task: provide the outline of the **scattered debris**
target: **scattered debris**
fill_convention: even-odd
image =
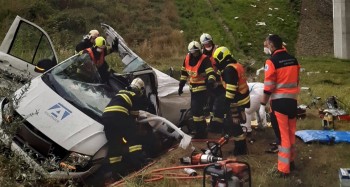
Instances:
[[[258,6],[251,4],[250,5],[250,6],[256,8]]]
[[[240,17],[235,16],[237,17],[234,17],[234,19],[238,19]]]
[[[272,14],[268,14],[269,17],[272,17]]]
[[[284,21],[284,19],[280,17],[278,17],[276,18],[282,21]]]
[[[302,180],[301,179],[297,179],[296,182],[299,186],[300,185],[302,184]]]
[[[314,72],[307,72],[307,74],[308,76],[314,74],[319,74],[320,72],[321,71],[318,71]]]
[[[266,26],[266,23],[264,22],[257,22],[256,25],[259,26]]]

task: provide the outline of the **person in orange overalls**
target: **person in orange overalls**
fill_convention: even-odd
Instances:
[[[186,56],[181,69],[181,74],[178,93],[180,96],[183,92],[183,88],[189,79],[189,83],[191,95],[191,110],[193,117],[193,121],[196,132],[193,138],[198,139],[202,139],[207,138],[207,126],[205,121],[204,110],[203,110],[207,100],[208,95],[207,92],[207,88],[211,89],[214,87],[216,79],[214,71],[210,60],[208,56],[202,54],[201,49],[201,45],[196,41],[191,41],[188,46],[188,53]]]
[[[294,169],[295,149],[295,135],[296,127],[297,105],[297,96],[299,92],[299,74],[300,66],[296,58],[287,53],[286,49],[282,45],[282,39],[277,35],[269,35],[266,39],[267,46],[271,53],[271,57],[266,60],[265,67],[264,90],[264,94],[261,100],[261,104],[264,105],[270,100],[271,114],[271,122],[279,128],[281,142],[278,146],[278,171],[280,176],[287,177],[292,169]]]

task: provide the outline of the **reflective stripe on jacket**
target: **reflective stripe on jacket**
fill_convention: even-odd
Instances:
[[[231,100],[231,102],[230,106],[233,107],[241,106],[246,105],[250,103],[249,89],[246,78],[244,69],[242,65],[238,63],[230,63],[225,67],[224,74],[225,75],[221,76],[226,78],[222,80],[223,87],[225,88],[226,92],[225,96],[227,100]],[[235,76],[237,77],[235,82],[234,78]],[[229,72],[229,68],[234,71],[230,71]],[[230,74],[227,78],[226,74]],[[238,74],[234,75],[235,73],[233,72],[238,72],[236,73]]]
[[[299,92],[299,72],[300,66],[295,58],[287,53],[285,49],[279,49],[278,51],[277,49],[267,61],[266,59],[265,68],[264,93],[270,95],[270,99],[278,99],[285,98],[296,99]]]
[[[136,111],[133,111],[134,100],[134,96],[136,95],[134,92],[125,90],[120,90],[112,99],[109,104],[108,104],[104,110],[104,113],[108,113],[117,112],[125,113],[127,115],[133,114]]]
[[[222,82],[222,83],[225,89],[234,92],[238,91],[236,92],[243,94],[247,93],[249,89],[245,75],[244,69],[242,65],[238,63],[232,64],[234,63],[231,63],[226,66],[226,67],[230,66],[236,69],[236,70],[238,74],[238,85],[227,84],[223,79]],[[231,100],[233,98],[232,96]]]

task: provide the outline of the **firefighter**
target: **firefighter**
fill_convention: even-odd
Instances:
[[[135,78],[130,85],[131,89],[129,90],[120,90],[111,100],[104,110],[102,117],[102,120],[106,137],[107,138],[108,152],[107,156],[108,160],[108,165],[107,169],[110,175],[115,179],[117,179],[127,171],[132,170],[140,170],[146,163],[146,158],[143,152],[141,141],[137,133],[136,118],[138,114],[138,103],[142,103],[141,99],[144,94],[144,82],[139,78]]]
[[[207,88],[213,88],[215,84],[216,79],[214,71],[209,57],[201,53],[201,48],[200,44],[196,41],[191,41],[188,46],[188,53],[186,56],[181,69],[181,74],[178,93],[180,96],[183,92],[183,88],[189,78],[189,83],[191,95],[191,110],[193,117],[193,121],[196,132],[194,136],[195,139],[203,139],[207,137],[207,126],[205,121],[204,110],[203,110],[207,100]]]
[[[118,39],[114,39],[112,46],[113,47],[107,46],[106,41],[102,36],[100,36],[95,39],[95,43],[93,47],[87,48],[82,51],[82,53],[88,53],[90,57],[94,63],[97,68],[98,71],[103,83],[108,83],[109,75],[109,67],[105,60],[105,56],[113,52],[114,51],[118,51]]]
[[[77,44],[75,48],[75,52],[76,54],[83,50],[87,48],[93,47],[96,38],[99,37],[99,31],[97,30],[91,30],[88,34],[83,37],[83,40],[82,40]]]
[[[296,127],[297,105],[297,96],[299,92],[299,72],[300,66],[296,58],[287,53],[286,49],[282,46],[282,39],[277,35],[271,35],[266,38],[267,46],[271,52],[271,57],[265,61],[264,93],[260,103],[265,106],[267,102],[270,101],[271,114],[271,123],[278,127],[280,139],[281,141],[278,146],[278,171],[281,176],[287,176],[294,167],[295,151],[295,135]]]
[[[221,106],[223,105],[224,99],[223,100],[225,91],[221,83],[219,72],[217,70],[215,64],[216,63],[212,56],[215,50],[218,46],[214,44],[213,39],[211,35],[207,33],[203,33],[200,37],[200,41],[202,46],[202,53],[206,55],[210,58],[212,65],[216,74],[216,79],[217,81],[214,89],[212,90],[208,90],[208,109],[210,113],[210,122],[208,128],[209,131],[215,133],[222,133],[223,129],[223,120],[224,116],[223,111]]]
[[[48,59],[43,59],[39,61],[38,62],[34,69],[35,72],[39,73],[43,73],[55,66],[57,65],[56,58],[53,57],[52,59],[46,58]]]
[[[228,48],[224,47],[220,47],[214,51],[213,57],[216,62],[216,67],[221,73],[222,84],[225,89],[224,106],[225,111],[226,115],[224,123],[225,132],[233,136],[235,146],[233,152],[234,155],[240,155],[247,154],[246,138],[240,125],[241,123],[245,123],[245,108],[250,108],[250,100],[249,91],[246,78],[245,73],[243,66],[234,59],[231,54]]]

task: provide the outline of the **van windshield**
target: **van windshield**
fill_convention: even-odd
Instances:
[[[113,88],[103,83],[95,65],[93,63],[91,59],[88,54],[82,54],[80,55],[76,55],[64,61],[53,69],[48,75],[49,76],[48,80],[58,94],[84,112],[89,113],[93,113],[97,115],[97,116],[101,116],[105,107],[108,103],[114,94],[119,90],[125,88],[125,84],[121,80],[118,84],[114,84]]]

